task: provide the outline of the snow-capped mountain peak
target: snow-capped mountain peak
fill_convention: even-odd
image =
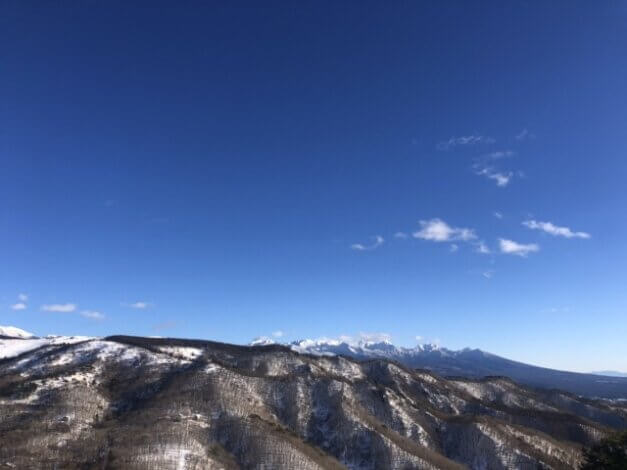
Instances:
[[[24,339],[31,338],[35,337],[35,335],[22,329],[12,326],[0,326],[0,336],[15,338],[20,338]]]

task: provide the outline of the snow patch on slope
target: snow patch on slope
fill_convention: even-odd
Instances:
[[[24,353],[38,348],[47,345],[48,341],[45,339],[35,339],[31,340],[21,339],[0,339],[0,359],[3,359],[17,356]]]
[[[187,360],[195,360],[203,354],[203,350],[199,348],[191,347],[167,346],[161,346],[157,349],[164,353],[169,354],[173,356]]]

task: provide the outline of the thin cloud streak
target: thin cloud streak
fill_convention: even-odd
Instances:
[[[41,309],[48,312],[65,313],[70,313],[76,311],[76,305],[71,303],[64,304],[48,304],[42,305]]]
[[[528,220],[521,223],[529,229],[535,230],[539,230],[554,236],[569,238],[577,238],[588,239],[592,237],[589,233],[580,231],[578,232],[573,232],[570,228],[557,226],[550,222],[544,222],[533,220]]]
[[[484,136],[478,135],[468,135],[470,136],[452,137],[448,141],[443,141],[437,144],[437,149],[442,151],[449,150],[459,146],[471,146],[481,144],[491,144],[495,143],[495,139],[491,137]]]
[[[518,141],[530,140],[535,139],[535,134],[534,134],[530,132],[525,128],[520,133],[515,136],[515,139]]]
[[[372,237],[374,241],[372,244],[368,245],[361,244],[359,243],[353,244],[349,247],[353,250],[358,251],[368,251],[376,249],[384,243],[384,239],[382,236],[378,235],[373,237]]]
[[[150,304],[147,302],[142,301],[139,301],[129,304],[130,307],[136,309],[144,309],[148,308]]]
[[[511,157],[515,155],[515,152],[514,152],[510,150],[505,150],[503,151],[497,151],[486,154],[483,156],[485,159],[496,160]]]

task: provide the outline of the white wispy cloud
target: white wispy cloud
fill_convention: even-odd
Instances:
[[[277,330],[272,333],[272,336],[276,338],[280,338],[284,336],[284,332],[281,330]]]
[[[41,310],[51,312],[66,313],[70,313],[76,311],[76,305],[72,303],[67,303],[65,304],[48,304],[42,305]]]
[[[555,236],[559,236],[567,238],[578,238],[587,239],[592,238],[590,234],[586,232],[573,232],[570,228],[557,226],[550,222],[544,222],[533,220],[528,220],[521,223],[531,229],[543,231],[551,235]]]
[[[475,173],[480,176],[484,176],[490,179],[495,181],[498,187],[503,187],[507,186],[510,182],[513,176],[513,172],[504,172],[497,170],[494,167],[488,166],[475,165]]]
[[[139,301],[129,304],[130,307],[136,309],[144,309],[148,308],[150,304],[148,302],[142,301]]]
[[[535,135],[534,134],[530,132],[525,128],[519,133],[515,136],[515,140],[521,141],[529,139],[535,139]]]
[[[459,248],[460,247],[456,244],[454,243],[450,245],[449,250],[452,253],[457,252]]]
[[[499,218],[497,219],[501,219],[503,218],[503,214],[497,211],[496,211],[494,212],[493,213],[494,217]]]
[[[500,249],[502,253],[515,255],[525,257],[530,253],[539,251],[539,245],[533,243],[529,244],[521,244],[511,240],[500,238],[499,243]]]
[[[27,307],[27,305],[26,304],[22,302],[19,302],[12,305],[11,304],[11,309],[17,311],[21,310],[25,310]]]
[[[500,150],[502,151],[497,151],[486,154],[483,156],[485,159],[494,160],[511,157],[515,155],[515,152],[511,150]]]
[[[24,302],[28,301],[28,295],[23,293],[19,293],[21,294],[18,294],[18,300],[22,302]]]
[[[483,176],[494,181],[499,187],[505,187],[510,183],[515,174],[513,171],[505,171],[498,168],[496,161],[506,158],[515,156],[515,152],[511,150],[500,150],[480,156],[474,159],[473,167],[472,167],[476,175]]]
[[[477,253],[484,254],[489,254],[492,252],[491,251],[484,241],[480,241],[475,244],[475,250]]]
[[[487,279],[491,279],[494,275],[494,270],[489,270],[482,272],[482,276],[486,278]]]
[[[474,230],[466,228],[451,227],[444,221],[438,218],[427,220],[418,221],[421,226],[421,230],[414,232],[412,237],[436,242],[465,241],[476,239],[476,236]]]
[[[389,333],[379,332],[372,333],[360,332],[359,337],[362,341],[371,342],[391,342],[392,337]],[[343,337],[346,338],[348,337]]]
[[[446,141],[443,141],[437,144],[437,150],[449,150],[458,146],[467,146],[481,144],[491,144],[495,142],[494,138],[485,136],[477,135],[468,135],[470,136],[452,137]]]
[[[406,239],[410,236],[407,233],[403,232],[397,232],[394,234],[394,238],[401,239]]]
[[[570,311],[570,307],[553,307],[549,308],[540,310],[540,313],[558,313],[563,312],[565,313]]]
[[[373,242],[372,244],[366,245],[358,243],[354,244],[351,245],[350,248],[357,251],[364,251],[373,250],[377,248],[383,244],[384,243],[384,239],[381,235],[377,235],[373,237],[372,236]]]
[[[95,320],[101,320],[105,318],[104,314],[100,312],[92,310],[84,310],[80,313],[83,317]]]

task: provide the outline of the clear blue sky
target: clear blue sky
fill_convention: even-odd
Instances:
[[[39,333],[103,335],[117,333],[207,338],[240,343],[281,330],[281,340],[386,332],[399,345],[414,345],[418,336],[451,348],[476,347],[519,360],[572,370],[627,369],[627,85],[627,3],[621,2],[556,1],[430,2],[266,2],[162,2],[92,1],[36,2],[8,0],[0,8],[0,322]]]

